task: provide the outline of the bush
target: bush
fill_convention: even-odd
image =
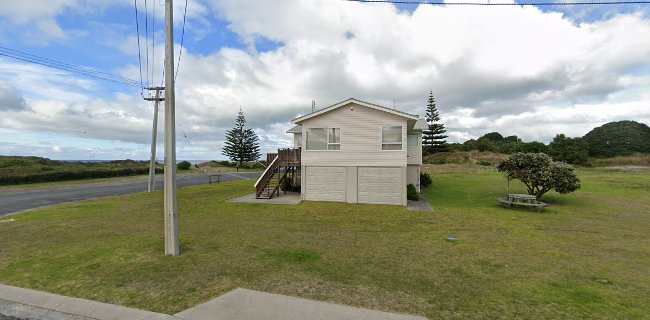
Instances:
[[[412,184],[408,184],[407,187],[407,199],[410,200],[415,200],[415,201],[419,200],[419,195],[417,192],[416,187]]]
[[[191,163],[187,161],[183,161],[177,164],[177,169],[180,170],[189,170],[191,166]]]
[[[432,183],[432,179],[429,173],[423,172],[421,172],[420,175],[420,184],[421,188],[425,188],[431,185]]]
[[[575,175],[573,167],[563,162],[555,162],[547,155],[543,153],[517,153],[499,164],[498,171],[506,173],[508,179],[518,179],[526,185],[528,194],[533,195],[538,199],[545,193],[553,189],[557,192],[563,194],[573,192],[581,187],[579,178]]]
[[[280,185],[280,189],[283,191],[291,191],[300,192],[300,186],[293,186],[293,181],[288,177],[287,177],[281,181]]]
[[[280,189],[283,191],[290,191],[293,183],[292,184],[292,180],[287,177],[288,178],[283,179],[280,184]]]

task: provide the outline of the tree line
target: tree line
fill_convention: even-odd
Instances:
[[[452,151],[487,151],[506,154],[525,153],[544,153],[550,155],[554,160],[574,164],[586,164],[590,156],[604,158],[630,155],[634,153],[650,153],[650,128],[645,124],[628,120],[608,123],[594,129],[582,137],[569,137],[564,134],[557,134],[548,145],[538,141],[525,142],[516,135],[504,136],[497,132],[492,132],[485,134],[477,139],[471,139],[461,143],[446,143],[446,129],[437,110],[433,93],[430,92],[427,103],[425,119],[427,123],[427,129],[424,130],[422,139],[423,155]]]

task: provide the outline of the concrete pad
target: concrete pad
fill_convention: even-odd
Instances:
[[[427,318],[415,316],[390,313],[323,302],[238,288],[219,297],[207,302],[181,312],[174,316],[186,320],[224,320],[245,319],[268,320],[290,320],[319,319],[323,320],[348,319],[399,320],[421,320]]]
[[[299,204],[302,200],[299,192],[288,192],[285,194],[281,191],[279,197],[275,196],[271,199],[256,199],[256,194],[251,194],[244,196],[236,198],[226,200],[226,202],[251,203],[264,204],[274,204],[295,205]]]
[[[40,308],[0,299],[0,313],[1,315],[13,317],[19,319],[28,319],[51,320],[93,320],[90,318],[68,314],[47,309]]]
[[[428,212],[433,212],[433,209],[426,199],[426,198],[421,195],[420,196],[418,201],[410,200],[407,201],[407,210],[415,211]]]
[[[164,319],[178,319],[172,316],[153,312],[120,306],[84,299],[63,296],[34,290],[15,287],[0,284],[0,299],[21,305],[26,308],[39,309],[44,313],[58,314],[59,313],[77,316],[83,318],[103,320],[125,320]]]

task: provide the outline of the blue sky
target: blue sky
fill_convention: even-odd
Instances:
[[[293,1],[261,1],[189,0],[183,52],[177,83],[178,156],[184,159],[222,159],[221,150],[225,130],[231,127],[240,105],[246,114],[249,125],[258,132],[264,152],[291,144],[286,132],[292,118],[309,111],[313,99],[320,108],[351,97],[386,105],[396,104],[401,110],[423,115],[428,91],[433,89],[451,141],[458,142],[493,131],[517,135],[526,140],[549,141],[557,132],[577,137],[606,122],[627,119],[650,123],[648,109],[650,78],[650,24],[647,5],[580,7],[469,7],[417,5],[364,4],[335,0]],[[33,155],[59,159],[147,159],[153,107],[140,98],[140,88],[111,83],[0,57],[0,154]],[[0,3],[0,46],[139,80],[134,4],[132,1],[83,0],[24,1]],[[164,9],[161,1],[150,0],[146,11],[149,18],[149,64],[156,64],[152,81],[158,84],[161,78]],[[184,1],[175,1],[176,55],[179,51]],[[142,59],[146,62],[144,0],[138,0]],[[155,23],[155,54],[152,58],[151,30]]]

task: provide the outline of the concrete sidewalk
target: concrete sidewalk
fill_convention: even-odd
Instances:
[[[70,297],[0,284],[0,314],[24,319],[55,320],[88,320],[92,319],[105,320],[223,320],[247,319],[270,320],[318,319],[322,320],[337,319],[355,319],[402,320],[421,320],[426,318],[416,316],[396,314],[317,301],[238,288],[214,299],[174,315],[169,315],[98,302],[90,300]]]

